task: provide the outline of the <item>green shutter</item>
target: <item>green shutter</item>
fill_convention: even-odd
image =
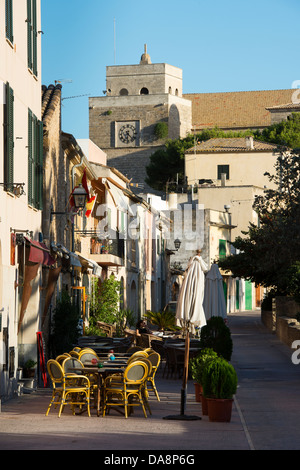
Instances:
[[[8,82],[5,89],[6,93],[6,100],[4,118],[4,174],[5,190],[13,192],[14,168],[14,96],[13,91],[10,87]]]
[[[27,0],[27,60],[28,68],[32,70],[32,24],[31,5],[31,0]]]
[[[37,19],[36,4],[36,0],[32,0],[32,60],[33,64],[32,68],[34,75],[38,76],[37,75]]]
[[[42,121],[38,121],[37,126],[38,124],[38,193],[37,197],[38,203],[38,207],[41,211],[43,208],[43,123]]]
[[[217,170],[217,177],[219,181],[221,178],[221,174],[224,173],[226,174],[226,179],[229,180],[229,165],[218,165]]]
[[[226,240],[224,240],[220,239],[219,242],[219,259],[221,260],[225,258],[226,256]]]
[[[12,44],[13,42],[13,0],[5,0],[5,19],[6,33],[6,37]]]
[[[33,116],[31,111],[29,108],[28,113],[28,204],[32,205],[33,203],[33,174],[34,176],[33,169],[33,120]]]

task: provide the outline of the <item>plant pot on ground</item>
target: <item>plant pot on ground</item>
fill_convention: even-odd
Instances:
[[[198,355],[190,360],[189,364],[189,368],[192,377],[195,382],[195,397],[197,402],[201,402],[202,390],[202,378],[204,369],[208,361],[218,357],[216,352],[210,348],[203,348]]]
[[[203,394],[207,399],[208,415],[210,421],[229,422],[231,419],[233,396],[235,395],[237,388],[237,375],[234,367],[221,357],[214,359],[208,363],[203,375]]]
[[[31,378],[35,376],[35,365],[37,364],[34,360],[30,359],[29,360],[28,359],[24,365],[24,378]]]

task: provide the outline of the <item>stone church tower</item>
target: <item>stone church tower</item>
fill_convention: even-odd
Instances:
[[[155,192],[145,184],[146,168],[149,162],[149,156],[160,147],[164,145],[166,138],[175,139],[186,136],[191,130],[191,118],[192,114],[191,101],[182,97],[182,69],[163,63],[152,64],[146,45],[138,65],[106,66],[106,87],[105,96],[89,98],[89,138],[107,154],[107,165],[118,169],[135,184],[143,184],[144,188],[134,192]],[[156,131],[158,123],[166,123],[168,134],[165,138],[159,138]]]

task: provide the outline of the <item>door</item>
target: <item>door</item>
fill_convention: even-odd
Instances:
[[[236,296],[235,294],[236,300],[236,310],[239,310],[240,306],[239,297],[239,289],[240,281],[238,280],[236,280],[236,290],[235,292]]]
[[[245,310],[252,310],[252,285],[251,281],[245,281]]]

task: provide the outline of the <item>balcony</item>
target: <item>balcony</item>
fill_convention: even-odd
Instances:
[[[124,266],[124,239],[119,238],[118,234],[116,234],[116,238],[102,240],[98,238],[94,237],[91,238],[90,251],[90,258],[96,262],[100,265],[105,266]]]

